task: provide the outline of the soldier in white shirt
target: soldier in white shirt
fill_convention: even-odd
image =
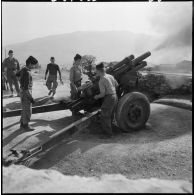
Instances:
[[[104,98],[101,108],[101,120],[102,128],[105,134],[106,135],[102,137],[104,138],[111,138],[112,136],[112,122],[114,114],[114,111],[118,101],[118,98],[116,92],[116,88],[118,87],[118,83],[112,75],[108,74],[106,74],[106,71],[103,63],[100,63],[100,64],[96,66],[96,70],[97,76],[100,76],[99,84],[100,94],[94,96],[94,99],[97,99]]]

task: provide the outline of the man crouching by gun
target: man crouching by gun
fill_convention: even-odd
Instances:
[[[23,67],[16,75],[18,78],[19,76],[20,86],[20,91],[21,105],[22,109],[20,123],[20,128],[25,130],[26,131],[33,131],[34,129],[29,126],[29,124],[32,112],[32,103],[36,103],[35,102],[32,96],[32,79],[31,72],[30,67],[31,69],[31,64],[27,59],[26,62],[26,66]]]

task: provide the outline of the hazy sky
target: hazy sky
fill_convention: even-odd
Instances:
[[[154,2],[119,2],[107,3],[93,2],[89,3],[83,2],[79,3],[75,2],[40,2],[36,3],[30,2],[16,2],[18,3],[10,2],[2,2],[2,29],[3,45],[26,41],[36,38],[55,34],[59,34],[77,31],[96,31],[119,30],[128,30],[137,33],[156,34],[162,33],[160,34],[166,33],[167,28],[166,24],[168,23],[168,28],[172,28],[175,23],[175,19],[172,21],[169,15],[175,17],[177,22],[181,21],[182,17],[190,19],[189,13],[192,6],[192,2],[176,2],[168,3],[160,2],[162,3]],[[182,8],[186,8],[189,10],[183,14],[179,10],[186,10]],[[159,26],[155,24],[159,22]]]

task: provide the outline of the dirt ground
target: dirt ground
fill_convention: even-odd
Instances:
[[[151,114],[146,128],[135,132],[125,133],[121,132],[115,127],[114,138],[106,140],[99,138],[99,131],[101,127],[94,123],[87,129],[83,131],[75,133],[73,136],[66,139],[53,148],[38,161],[34,165],[34,169],[52,169],[57,170],[66,175],[95,176],[100,176],[103,174],[122,174],[132,179],[143,178],[149,178],[153,177],[167,179],[181,179],[192,180],[192,113],[191,111],[166,105],[151,103]],[[73,121],[70,111],[58,111],[46,113],[36,114],[32,116],[31,125],[37,129],[32,132],[25,132],[19,129],[19,117],[3,118],[3,155],[6,155],[10,148],[23,149],[27,149],[37,145],[46,140],[54,133],[62,129]],[[44,80],[34,81],[33,92],[33,97],[38,98],[47,97],[48,92],[44,84]],[[6,98],[2,100],[4,108],[13,109],[20,108],[20,98]],[[55,99],[56,101],[64,97],[69,95],[69,84],[59,85]],[[49,98],[46,103],[52,102]]]

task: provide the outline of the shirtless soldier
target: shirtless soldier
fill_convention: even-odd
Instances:
[[[74,62],[72,68],[70,70],[70,84],[71,92],[70,90],[71,95],[71,99],[75,100],[76,99],[77,99],[80,94],[77,92],[77,88],[81,86],[82,77],[83,71],[82,73],[81,58],[82,58],[79,54],[75,54],[77,55],[74,58]]]

